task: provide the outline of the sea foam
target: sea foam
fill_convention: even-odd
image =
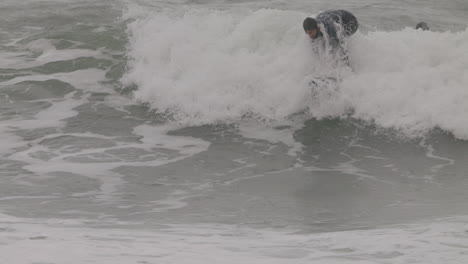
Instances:
[[[292,11],[264,9],[254,11],[236,10],[223,11],[208,9],[195,9],[184,12],[161,11],[143,16],[139,14],[128,26],[129,41],[128,54],[129,60],[128,69],[121,81],[126,85],[134,84],[138,87],[134,94],[135,99],[149,104],[158,111],[168,113],[178,121],[193,124],[220,122],[236,122],[247,117],[263,120],[285,120],[292,114],[305,111],[317,118],[350,116],[375,123],[381,127],[399,130],[409,135],[421,135],[435,128],[441,128],[462,139],[468,139],[468,89],[468,30],[457,32],[437,32],[416,30],[409,27],[399,31],[389,32],[378,31],[365,33],[358,32],[349,39],[348,46],[351,68],[343,67],[333,68],[328,56],[318,55],[313,52],[313,43],[303,32],[302,21],[308,14]],[[313,93],[308,85],[312,78],[337,77],[340,81],[337,90],[321,87],[325,92]]]

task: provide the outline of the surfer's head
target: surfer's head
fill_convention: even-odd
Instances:
[[[315,39],[319,36],[320,29],[317,22],[314,18],[308,17],[304,20],[303,25],[303,27],[306,34],[309,35],[310,38]]]

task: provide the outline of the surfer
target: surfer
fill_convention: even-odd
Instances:
[[[303,23],[303,27],[306,34],[314,41],[321,41],[323,46],[332,52],[331,53],[340,55],[343,60],[348,64],[348,58],[346,52],[345,39],[355,33],[358,28],[358,22],[355,16],[351,13],[345,10],[329,10],[319,14],[316,18],[307,17]]]
[[[428,24],[424,22],[420,22],[416,25],[416,29],[423,29],[421,30],[426,31],[430,30],[428,25],[426,25]]]

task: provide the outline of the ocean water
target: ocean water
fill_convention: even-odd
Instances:
[[[464,0],[435,1],[371,0],[334,1],[252,1],[50,0],[2,0],[0,6],[0,262],[20,264],[155,263],[468,263],[468,2]],[[314,54],[311,42],[302,30],[302,19],[333,8],[350,10],[360,20],[360,30],[347,41],[351,67],[335,67],[328,56]],[[321,82],[312,90],[307,83],[328,77],[336,78],[339,82]],[[429,23],[430,32],[413,29],[420,20]]]

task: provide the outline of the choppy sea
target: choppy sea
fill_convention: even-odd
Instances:
[[[280,263],[348,263],[352,264],[385,263],[468,263],[468,0],[354,0],[350,1],[300,0],[245,1],[209,0],[119,0],[1,0],[0,7],[0,263],[41,264]],[[346,9],[357,15],[360,30],[347,41],[350,67],[333,67],[324,56],[313,52],[311,40],[303,33],[302,20],[328,9]],[[334,75],[340,83],[309,88],[309,80]],[[415,24],[425,20],[431,31],[415,30]]]

